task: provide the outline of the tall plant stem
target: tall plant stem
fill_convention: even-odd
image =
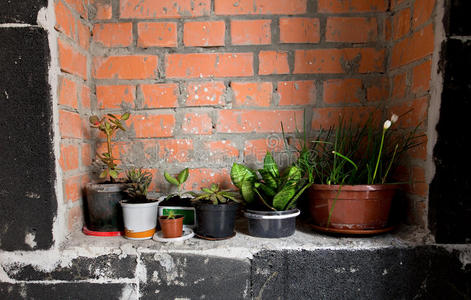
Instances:
[[[370,184],[374,184],[374,182],[377,172],[380,160],[382,153],[383,146],[385,133],[387,129],[385,128],[383,128],[381,142],[380,147],[376,164],[374,173],[371,181]]]

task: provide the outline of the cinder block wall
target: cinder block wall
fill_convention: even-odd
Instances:
[[[164,169],[174,173],[186,167],[191,167],[190,178],[184,188],[195,190],[214,181],[230,188],[229,168],[234,161],[256,164],[261,162],[266,150],[281,151],[283,147],[280,121],[289,135],[306,122],[309,132],[336,123],[339,113],[360,118],[377,107],[388,108],[396,113],[415,107],[413,116],[401,126],[409,127],[426,118],[429,97],[430,61],[433,45],[433,26],[431,18],[435,2],[429,0],[403,1],[374,0],[364,1],[322,0],[269,1],[201,0],[160,0],[82,1],[56,0],[56,12],[61,74],[59,90],[60,127],[62,139],[61,163],[64,179],[64,199],[68,213],[69,231],[81,225],[81,187],[93,178],[91,164],[96,151],[104,150],[103,142],[94,143],[98,134],[90,131],[86,120],[92,111],[99,114],[132,111],[128,131],[117,135],[114,151],[124,166],[142,166],[155,174],[151,190],[163,191],[168,189],[162,177]],[[427,194],[424,182],[411,186],[410,222],[424,226]],[[410,162],[414,165],[411,177],[423,179],[427,157],[424,147],[412,154]]]

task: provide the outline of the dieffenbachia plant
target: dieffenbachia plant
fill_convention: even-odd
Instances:
[[[307,182],[303,178],[301,169],[296,164],[289,167],[280,173],[278,166],[270,152],[267,152],[264,161],[263,169],[259,169],[257,175],[257,172],[241,164],[234,163],[231,170],[231,178],[234,185],[239,188],[242,197],[248,205],[253,205],[257,199],[266,207],[271,210],[278,211],[284,211],[294,208],[297,200],[300,196],[311,184]]]

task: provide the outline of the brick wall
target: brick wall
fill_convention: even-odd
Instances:
[[[389,42],[389,51],[388,67],[390,91],[389,111],[397,114],[401,114],[413,109],[399,125],[402,129],[412,128],[422,121],[420,133],[427,133],[429,103],[431,95],[431,79],[432,57],[434,49],[434,29],[435,0],[411,0],[407,1],[393,0],[391,4],[391,16],[388,20],[386,28],[387,32],[386,36]],[[427,138],[423,138],[423,144],[408,153],[408,168],[403,171],[404,178],[410,178],[412,182],[408,189],[408,218],[411,223],[426,226],[428,190],[428,184],[426,180],[426,173],[430,171],[426,169],[427,153]]]
[[[388,102],[394,111],[416,103],[421,107],[414,115],[421,119],[426,114],[430,57],[433,45],[421,46],[434,33],[429,18],[420,5],[430,5],[430,1],[400,1],[377,0],[359,1],[325,0],[266,1],[204,0],[142,0],[95,0],[85,9],[85,1],[58,0],[56,6],[57,28],[60,32],[59,50],[62,75],[59,93],[63,155],[62,166],[65,175],[64,192],[70,209],[69,224],[76,224],[72,217],[79,214],[80,185],[89,180],[89,166],[96,149],[103,149],[103,142],[93,143],[96,134],[87,130],[86,118],[91,111],[100,113],[132,111],[128,132],[117,135],[115,147],[123,166],[143,166],[156,174],[151,189],[165,191],[168,187],[161,178],[164,170],[175,173],[187,166],[192,170],[186,189],[197,189],[214,181],[230,187],[229,168],[233,162],[260,163],[266,150],[282,150],[280,121],[288,133],[292,133],[306,122],[309,130],[317,130],[336,122],[338,113],[348,114],[369,111]],[[417,150],[414,159],[414,177],[423,175],[423,153]],[[427,197],[423,186],[415,185],[410,191],[423,201]],[[418,47],[422,52],[402,52],[408,47]],[[61,97],[60,91],[68,91],[75,97]]]

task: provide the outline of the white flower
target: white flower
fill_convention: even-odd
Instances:
[[[391,122],[393,123],[397,122],[399,117],[395,114],[392,114],[391,118]]]
[[[384,123],[383,128],[385,130],[387,130],[391,125],[392,124],[390,120],[386,120]]]

